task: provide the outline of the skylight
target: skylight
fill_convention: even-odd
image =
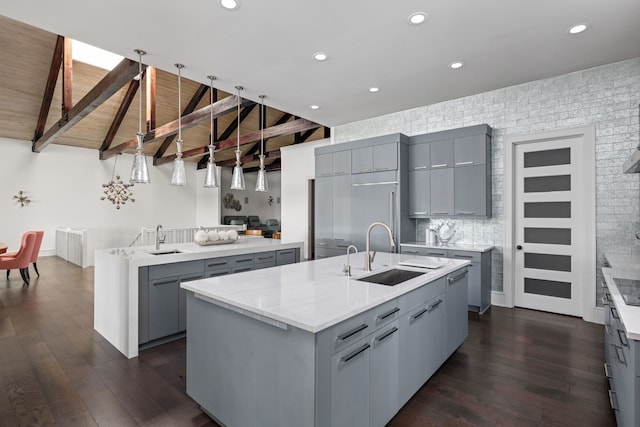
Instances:
[[[121,56],[96,47],[80,42],[76,40],[72,40],[72,55],[74,60],[107,70],[111,70],[124,58]]]

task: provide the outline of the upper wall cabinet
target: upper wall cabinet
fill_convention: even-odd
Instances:
[[[455,166],[458,167],[462,166],[481,165],[486,164],[486,160],[490,149],[490,143],[489,136],[485,134],[479,134],[454,139],[453,145]]]
[[[318,154],[315,156],[315,173],[316,177],[324,177],[336,175],[345,175],[351,173],[351,150],[340,151]]]
[[[377,172],[398,169],[398,148],[397,143],[386,144],[359,148],[353,149],[351,153],[351,167],[352,173],[360,173]]]

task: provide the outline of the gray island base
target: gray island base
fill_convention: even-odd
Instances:
[[[467,261],[440,258],[442,267],[433,270],[403,267],[423,274],[394,286],[379,285],[357,280],[372,273],[365,273],[360,265],[352,265],[352,277],[348,278],[341,272],[347,256],[341,256],[181,284],[187,291],[187,393],[216,421],[227,426],[384,426],[460,345],[467,336]],[[387,269],[411,257],[406,255],[378,253],[372,274]]]

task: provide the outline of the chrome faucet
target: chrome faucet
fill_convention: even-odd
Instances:
[[[355,254],[359,253],[357,247],[353,245],[349,245],[347,248],[347,264],[344,265],[343,272],[346,276],[350,277],[351,275],[350,256],[349,258],[350,252],[351,247],[355,250]]]
[[[395,247],[394,237],[393,236],[392,231],[389,226],[382,222],[373,222],[368,228],[366,236],[366,246],[365,251],[364,270],[367,271],[371,271],[371,265],[375,257],[376,251],[370,256],[370,238],[371,230],[377,225],[384,227],[387,231],[389,235],[391,248]]]
[[[156,250],[160,250],[160,244],[165,242],[166,235],[163,231],[163,227],[159,224],[156,228],[156,235],[155,244]]]

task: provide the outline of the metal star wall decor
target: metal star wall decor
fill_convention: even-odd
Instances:
[[[17,195],[14,195],[13,198],[17,200],[15,201],[20,204],[20,207],[24,207],[25,205],[29,204],[31,200],[26,196],[22,190],[20,190]]]
[[[110,200],[115,206],[117,210],[128,201],[135,202],[132,191],[129,189],[135,185],[132,183],[125,183],[121,180],[119,175],[116,175],[114,180],[115,169],[117,161],[117,155],[116,158],[112,175],[112,179],[106,184],[101,184],[104,189],[104,196],[100,197],[100,200]]]

